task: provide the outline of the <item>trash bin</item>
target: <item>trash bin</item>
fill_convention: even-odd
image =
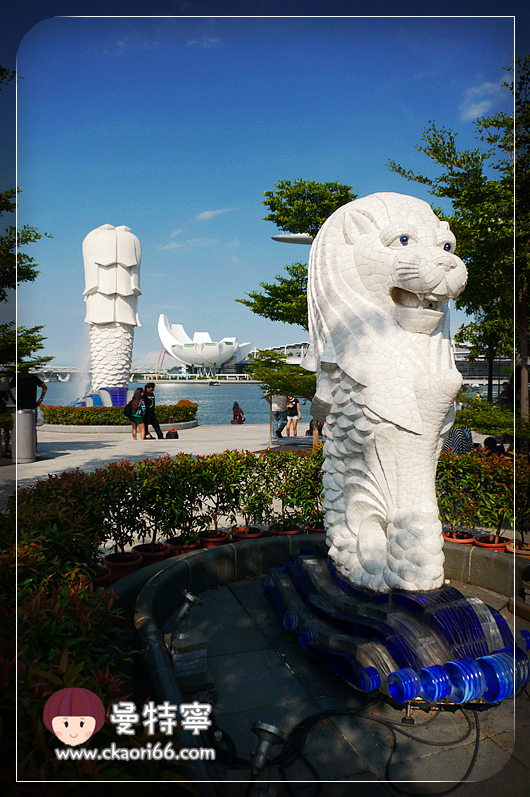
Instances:
[[[36,458],[36,428],[35,424],[36,410],[32,409],[22,409],[16,411],[14,418],[13,436],[11,445],[12,449],[12,459],[19,464],[33,462]]]

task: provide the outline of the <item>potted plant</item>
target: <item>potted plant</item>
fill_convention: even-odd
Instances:
[[[474,536],[469,529],[473,526],[473,507],[470,503],[470,496],[468,492],[466,462],[465,457],[446,452],[440,459],[437,472],[437,482],[438,504],[441,520],[448,525],[442,532],[443,539],[456,543],[473,544]]]
[[[238,486],[233,482],[229,459],[226,452],[205,457],[197,458],[201,469],[204,497],[203,513],[198,519],[202,529],[199,534],[201,546],[207,548],[214,547],[227,543],[229,539],[229,531],[220,527],[219,522],[222,517],[227,518],[229,523],[235,523],[234,505],[238,502]]]
[[[148,458],[137,462],[135,472],[135,490],[141,502],[139,517],[144,520],[144,525],[137,531],[137,535],[144,543],[134,545],[133,550],[139,552],[143,557],[142,567],[165,558],[172,553],[170,547],[167,543],[157,542],[158,535],[172,528],[174,520],[173,493],[173,461],[168,455],[152,460]]]
[[[105,493],[105,514],[102,520],[102,530],[106,539],[112,543],[113,552],[106,554],[103,561],[106,566],[110,571],[110,584],[114,582],[123,576],[138,569],[143,561],[142,555],[135,551],[125,551],[125,547],[133,544],[138,527],[138,512],[137,493],[134,487],[134,463],[126,460],[114,463],[109,463],[94,472],[94,480]]]
[[[520,539],[512,542],[508,542],[506,546],[506,551],[530,559],[530,543],[527,542],[527,535],[530,530],[530,464],[528,458],[520,454],[515,454],[514,460],[515,476],[515,509],[514,528],[515,532],[519,534]]]
[[[295,503],[297,512],[307,533],[325,533],[324,524],[322,472],[323,458],[322,445],[318,444],[309,452],[300,455],[300,466],[294,475],[295,477],[291,485],[292,496]]]
[[[231,478],[237,489],[232,495],[234,502],[232,509],[233,517],[239,516],[243,522],[232,526],[231,531],[231,541],[240,541],[257,538],[263,535],[263,529],[256,525],[262,522],[265,514],[268,498],[266,487],[266,459],[261,455],[239,451],[225,452],[231,472]]]
[[[513,522],[513,463],[504,456],[492,455],[480,459],[483,463],[483,480],[481,501],[478,514],[480,526],[495,529],[494,533],[477,535],[474,542],[477,546],[499,551],[504,551],[508,540],[503,535],[503,529]]]
[[[170,547],[172,555],[178,555],[200,548],[199,538],[200,516],[202,509],[203,484],[202,479],[202,464],[195,458],[189,455],[181,453],[173,457],[170,489],[172,513],[171,525],[166,542]]]
[[[295,452],[281,451],[274,451],[268,453],[268,483],[273,497],[268,509],[269,530],[272,535],[286,535],[297,534],[301,532],[300,515],[296,503],[296,497],[294,486],[299,477],[298,472],[300,465],[301,455]]]

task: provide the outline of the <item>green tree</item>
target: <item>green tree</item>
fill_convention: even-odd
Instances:
[[[442,171],[438,177],[430,177],[405,169],[391,160],[390,169],[408,179],[428,186],[431,194],[436,197],[450,199],[452,203],[452,215],[446,215],[437,208],[436,213],[449,222],[458,242],[458,253],[467,265],[469,277],[467,289],[455,302],[456,307],[475,317],[473,322],[462,327],[458,336],[461,341],[469,339],[472,344],[475,356],[480,353],[490,362],[491,376],[493,359],[500,353],[511,353],[513,337],[513,255],[514,223],[513,115],[499,112],[492,116],[479,118],[475,123],[475,139],[481,143],[475,149],[461,150],[456,146],[457,133],[430,122],[423,135],[423,145],[415,148],[432,160]],[[492,382],[490,377],[487,397],[491,400]],[[504,82],[503,87],[513,90],[513,86]]]
[[[276,191],[264,191],[262,203],[271,211],[263,220],[275,223],[278,228],[285,232],[306,234],[314,238],[325,220],[338,208],[356,198],[357,194],[351,192],[352,187],[335,182],[325,183],[299,179],[295,181],[283,180],[275,185]],[[245,295],[249,298],[234,300],[247,306],[255,313],[274,321],[299,325],[308,331],[307,294],[307,264],[297,262],[285,267],[286,275],[277,275],[275,283],[259,283],[264,292],[254,291]]]
[[[325,183],[320,183],[310,180],[299,179],[293,182],[286,180],[282,180],[275,185],[276,191],[267,191],[262,194],[266,198],[261,202],[271,211],[263,220],[272,221],[281,230],[293,233],[304,233],[314,238],[325,221],[336,209],[356,198],[357,194],[351,192],[352,187],[335,182]]]
[[[515,178],[516,184],[515,207],[515,318],[519,339],[519,350],[521,366],[521,416],[524,424],[528,425],[530,417],[528,386],[529,328],[528,308],[530,297],[530,102],[530,54],[516,60],[515,69],[515,86],[510,86],[514,94],[515,102]],[[528,449],[527,444],[524,450],[527,454]]]
[[[262,383],[261,388],[265,396],[278,395],[293,395],[311,401],[316,391],[316,375],[305,370],[298,366],[286,363],[286,355],[281,353],[268,350],[260,350],[252,360],[250,374],[252,378]]]
[[[300,179],[295,181],[283,180],[277,183],[274,191],[265,191],[263,203],[271,212],[262,220],[275,222],[277,228],[285,232],[306,234],[314,238],[325,221],[336,209],[356,198],[357,194],[352,192],[352,187],[335,182],[323,183]],[[254,291],[245,295],[249,298],[234,300],[250,308],[254,313],[274,321],[297,325],[308,331],[307,290],[308,269],[306,263],[296,262],[285,267],[286,274],[278,274],[274,283],[259,283],[263,291]],[[266,394],[293,394],[311,399],[315,391],[315,377],[297,366],[291,366],[282,361],[281,355],[267,351],[258,353],[253,365],[253,377],[266,385]]]
[[[7,304],[13,291],[22,283],[34,281],[39,273],[34,259],[21,249],[43,237],[35,228],[25,225],[18,229],[13,225],[7,225],[0,236],[0,303]],[[42,349],[45,338],[40,333],[43,326],[15,328],[15,321],[0,324],[0,373],[12,374],[17,366],[19,371],[25,371],[50,361],[52,357],[34,356]],[[16,209],[16,197],[20,190],[12,188],[0,193],[0,219],[7,213],[14,213]],[[15,78],[15,73],[0,66],[0,92],[3,84]],[[44,237],[52,237],[45,233]]]
[[[285,267],[288,276],[276,275],[276,283],[260,283],[263,293],[256,291],[246,294],[249,299],[236,299],[236,301],[248,306],[254,313],[272,320],[302,326],[307,332],[308,328],[307,291],[307,264],[298,262]]]

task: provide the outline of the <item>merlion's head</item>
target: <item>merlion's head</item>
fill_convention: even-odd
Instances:
[[[357,293],[394,319],[400,326],[409,331],[430,334],[438,325],[447,311],[448,299],[458,297],[466,285],[467,273],[464,263],[455,254],[456,242],[447,222],[439,220],[426,201],[395,193],[377,193],[353,201],[338,209],[324,224],[314,245],[329,243],[330,232],[341,252],[342,269],[340,276],[329,274],[331,281]]]

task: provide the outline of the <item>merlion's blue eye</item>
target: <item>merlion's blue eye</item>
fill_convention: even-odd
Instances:
[[[405,235],[402,235],[399,240],[400,240],[400,242],[403,246],[407,246],[409,241],[409,236]]]
[[[444,250],[450,252],[452,249],[452,245],[449,243],[445,243],[443,247]]]

